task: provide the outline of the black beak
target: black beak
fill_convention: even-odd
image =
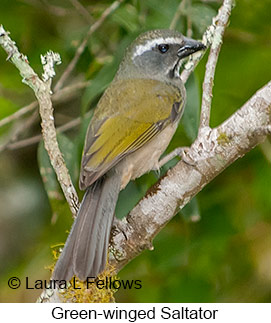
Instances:
[[[202,43],[192,39],[185,37],[184,36],[184,41],[182,46],[179,49],[177,54],[180,59],[184,58],[200,50],[202,50],[206,49],[206,46],[202,44]]]

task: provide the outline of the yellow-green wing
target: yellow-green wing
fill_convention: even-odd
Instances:
[[[154,80],[137,79],[133,80],[118,81],[113,83],[104,94],[99,103],[90,124],[86,138],[84,152],[82,160],[80,183],[81,190],[86,188],[115,165],[125,156],[133,152],[150,140],[170,123],[175,121],[176,117],[181,113],[183,102],[180,90],[176,87]]]

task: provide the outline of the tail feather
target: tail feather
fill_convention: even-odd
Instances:
[[[104,177],[96,182],[92,186],[87,193],[90,196],[86,196],[81,206],[85,209],[81,212],[85,215],[84,217],[84,221],[81,222],[80,227],[80,232],[77,238],[74,243],[75,245],[74,249],[73,262],[73,266],[75,275],[79,277],[86,277],[91,271],[97,251],[97,244],[102,243],[98,236],[101,234],[99,226],[99,223],[104,221],[103,217],[98,218],[100,204],[100,199],[103,188]]]
[[[88,277],[96,277],[104,268],[106,263],[108,246],[111,228],[113,220],[115,208],[120,188],[120,181],[119,176],[115,174],[111,174],[96,181],[92,186],[88,188],[82,201],[81,206],[63,250],[55,267],[53,275],[53,279],[63,280],[70,280],[74,274],[82,280],[84,280]]]

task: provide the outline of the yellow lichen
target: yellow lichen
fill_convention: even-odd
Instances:
[[[225,145],[229,143],[230,143],[230,139],[227,135],[226,133],[222,132],[221,132],[217,138],[217,141],[219,145]]]
[[[87,283],[79,280],[79,279],[75,277],[70,281],[74,282],[67,288],[60,293],[62,297],[64,302],[87,303],[109,303],[114,302],[114,293],[118,290],[107,288],[98,288],[95,283],[87,285]],[[107,264],[106,269],[97,277],[95,281],[100,280],[105,281],[111,277],[112,281],[117,279],[117,276],[115,274],[115,270],[113,266]],[[74,281],[76,281],[76,290],[75,288]]]
[[[45,269],[50,271],[52,273],[54,269],[57,259],[58,260],[60,253],[59,247],[61,247],[61,249],[64,245],[63,243],[59,243],[61,244],[54,245],[50,248],[52,248],[53,262],[52,264],[45,266]]]
[[[88,303],[107,303],[114,302],[114,293],[118,290],[113,288],[98,288],[97,284],[93,283],[87,284],[88,282],[80,281],[77,277],[73,277],[70,282],[68,288],[58,290],[60,296],[63,302]],[[99,280],[104,281],[111,279],[111,281],[117,280],[117,277],[115,273],[115,268],[107,262],[105,270],[93,281],[95,282]],[[52,251],[54,262],[50,265],[46,267],[52,273],[54,269],[55,264],[58,259],[60,254],[59,247],[63,247],[65,244],[60,244],[52,246]]]

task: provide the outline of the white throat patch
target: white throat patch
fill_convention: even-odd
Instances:
[[[143,45],[138,45],[135,50],[135,51],[132,56],[133,60],[138,56],[142,55],[144,52],[152,50],[152,48],[158,44],[181,44],[183,41],[183,39],[179,38],[168,37],[164,38],[160,37],[161,38],[158,38],[146,41],[147,42]]]

